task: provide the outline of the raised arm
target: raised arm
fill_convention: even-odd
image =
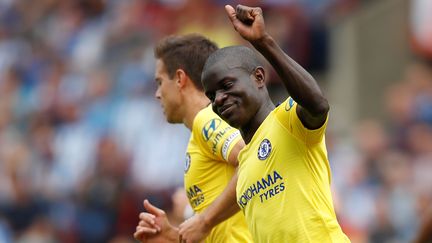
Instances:
[[[243,38],[251,43],[269,62],[281,78],[288,92],[291,96],[298,104],[297,113],[304,126],[310,129],[315,129],[321,127],[327,118],[327,114],[329,109],[329,105],[326,99],[323,95],[317,83],[311,75],[297,63],[286,54],[283,51],[271,36],[266,32],[264,20],[261,8],[254,8],[241,5],[237,5],[236,9],[229,5],[225,5],[225,9],[235,29]]]

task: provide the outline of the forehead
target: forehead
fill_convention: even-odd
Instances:
[[[156,77],[166,75],[167,73],[166,69],[165,64],[162,59],[156,59],[155,68],[155,75]]]
[[[204,85],[205,86],[209,86],[217,84],[218,82],[227,78],[236,78],[247,73],[244,67],[238,62],[221,61],[205,69],[202,76],[202,81]]]

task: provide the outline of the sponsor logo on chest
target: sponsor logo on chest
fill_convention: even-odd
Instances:
[[[244,209],[249,203],[253,199],[257,196],[259,197],[259,203],[263,203],[279,194],[285,190],[285,185],[284,180],[280,173],[279,174],[276,170],[271,173],[259,179],[255,182],[247,187],[238,198],[238,202],[237,202],[241,209]]]
[[[198,185],[194,185],[190,187],[185,191],[189,200],[190,204],[193,208],[195,208],[204,202],[205,198],[203,192],[200,187],[196,186]]]

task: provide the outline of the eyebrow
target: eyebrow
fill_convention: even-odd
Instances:
[[[221,84],[226,81],[231,81],[235,80],[235,78],[229,75],[222,77],[218,82],[217,80],[217,84]]]

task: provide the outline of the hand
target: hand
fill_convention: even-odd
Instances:
[[[154,237],[160,230],[160,228],[156,225],[155,224],[155,220],[154,222],[155,217],[154,215],[142,212],[139,216],[140,220],[134,234],[134,238],[139,241],[142,242],[148,242],[147,240],[150,238]]]
[[[156,242],[176,242],[178,238],[177,230],[169,222],[165,212],[149,203],[148,200],[144,200],[144,207],[147,211],[147,213],[143,212],[139,215],[140,220],[134,234],[135,239],[141,242],[149,242],[147,243]]]
[[[180,237],[182,240],[182,242],[192,243],[197,242],[201,242],[210,232],[211,228],[208,228],[207,225],[204,220],[203,216],[201,214],[197,214],[195,215],[184,222],[179,226],[179,231]]]
[[[261,8],[257,7],[253,8],[241,5],[237,5],[236,9],[229,5],[226,5],[225,8],[226,12],[233,25],[235,29],[243,38],[252,43],[261,39],[268,35],[265,30],[264,20]]]

